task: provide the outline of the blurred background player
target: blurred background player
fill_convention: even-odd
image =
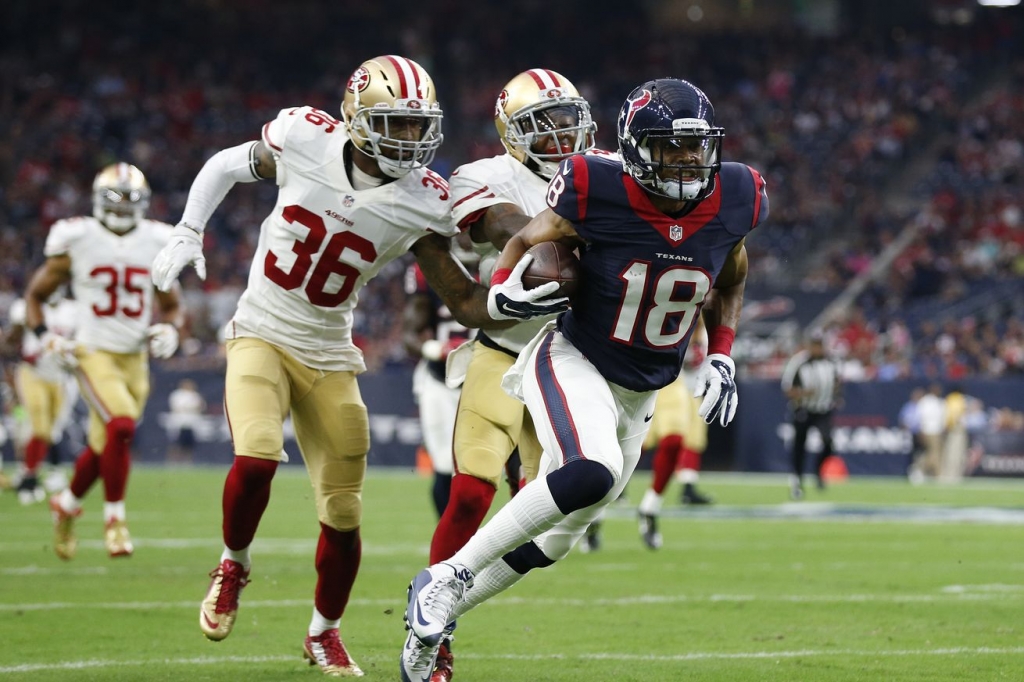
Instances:
[[[304,658],[330,676],[360,676],[364,673],[346,651],[338,630],[361,561],[361,499],[369,440],[369,420],[355,376],[366,369],[361,351],[352,341],[353,313],[360,289],[387,264],[411,250],[427,281],[461,322],[471,327],[494,324],[492,315],[507,319],[557,311],[564,304],[534,304],[557,286],[513,291],[500,299],[469,278],[450,252],[449,184],[427,167],[442,142],[442,112],[431,77],[418,63],[400,56],[388,55],[364,61],[347,80],[340,119],[308,106],[285,109],[263,126],[261,139],[220,151],[208,160],[192,184],[182,218],[153,267],[153,279],[162,290],[170,290],[182,269],[191,263],[204,278],[203,231],[214,211],[234,184],[275,178],[279,188],[275,207],[263,221],[247,287],[227,328],[225,402],[235,456],[226,478],[222,501],[224,549],[200,609],[199,624],[206,637],[217,642],[227,637],[235,625],[241,590],[249,583],[250,547],[269,500],[272,481],[282,456],[284,419],[290,414],[313,487],[320,531],[315,560],[317,575],[313,613],[304,642]]]
[[[408,297],[403,317],[404,344],[411,357],[421,357],[413,373],[413,393],[418,406],[424,448],[429,456],[433,473],[431,496],[438,518],[442,515],[448,503],[453,471],[452,442],[461,389],[458,385],[449,388],[445,381],[445,364],[449,354],[472,337],[473,332],[453,318],[449,309],[427,283],[418,265],[413,264],[406,271],[405,289]],[[475,254],[458,249],[455,254],[464,265],[476,260]]]
[[[790,497],[799,501],[804,495],[802,479],[804,471],[807,440],[810,429],[815,428],[820,435],[822,447],[814,467],[818,489],[824,489],[825,484],[822,472],[822,466],[826,458],[833,454],[832,417],[841,400],[842,384],[838,363],[828,356],[823,335],[817,331],[809,333],[805,347],[792,356],[784,368],[781,380],[781,388],[788,399],[794,431],[791,456],[792,472],[790,479]]]
[[[549,69],[531,69],[515,76],[501,91],[495,103],[495,126],[506,153],[460,166],[451,176],[452,219],[461,229],[468,230],[475,250],[481,256],[480,281],[490,281],[499,254],[509,238],[546,207],[547,185],[562,159],[594,148],[596,125],[592,119],[589,105],[567,78]],[[454,435],[455,470],[449,503],[433,535],[430,552],[430,564],[447,559],[460,549],[479,527],[490,508],[510,454],[518,447],[523,481],[535,478],[541,452],[532,419],[522,403],[510,397],[499,387],[503,374],[513,365],[519,353],[548,320],[540,318],[505,329],[478,332],[475,341],[450,359],[449,381],[464,380]],[[450,642],[443,643],[433,682],[451,679]]]
[[[170,237],[171,226],[144,218],[152,194],[142,171],[128,163],[117,163],[102,169],[93,182],[93,215],[57,221],[51,228],[44,249],[46,260],[30,279],[26,295],[26,324],[41,341],[41,361],[49,356],[66,365],[75,365],[82,395],[89,407],[87,445],[77,459],[70,486],[50,499],[55,528],[54,549],[60,558],[71,559],[76,553],[75,519],[82,513],[81,500],[97,479],[102,477],[104,488],[105,547],[111,557],[132,555],[133,546],[126,523],[125,495],[130,465],[130,448],[150,390],[148,356],[169,358],[177,348],[182,315],[177,291],[154,292],[149,270],[154,258]],[[73,343],[49,329],[44,316],[45,303],[61,285],[71,284],[80,311]]]
[[[39,469],[55,444],[61,440],[64,429],[70,419],[78,394],[74,376],[51,355],[41,357],[42,346],[38,337],[26,327],[26,305],[24,299],[17,299],[11,307],[8,332],[4,335],[2,352],[7,357],[19,358],[15,372],[15,389],[18,402],[23,406],[27,414],[30,430],[29,438],[24,447],[24,457],[17,486],[19,501],[25,505],[45,499],[45,491],[39,480]],[[67,340],[72,340],[77,322],[77,306],[75,301],[65,296],[65,287],[60,287],[46,302],[42,309],[47,329]],[[58,489],[66,488],[67,482],[54,477],[47,481],[51,487],[58,483]]]
[[[683,370],[675,381],[659,391],[650,428],[644,443],[644,450],[655,448],[652,464],[652,483],[644,495],[638,508],[639,530],[642,540],[649,549],[659,549],[662,544],[662,536],[658,529],[658,517],[661,511],[664,491],[675,472],[683,486],[680,501],[685,505],[704,505],[712,503],[712,499],[700,492],[696,487],[698,481],[702,455],[707,445],[708,424],[698,415],[700,400],[694,395],[696,390],[696,373],[707,355],[707,335],[701,320],[691,335],[690,343],[684,358]]]
[[[503,507],[453,557],[418,572],[410,585],[406,617],[410,629],[400,658],[402,680],[428,680],[443,641],[461,614],[513,585],[532,569],[546,567],[565,557],[601,509],[620,494],[638,462],[658,390],[676,379],[697,316],[703,313],[709,336],[709,353],[698,373],[702,418],[728,425],[735,415],[737,397],[731,348],[741,310],[747,270],[745,236],[768,216],[766,185],[755,170],[741,163],[721,163],[720,146],[725,130],[715,125],[713,107],[703,91],[681,79],[657,79],[636,87],[619,110],[618,133],[620,158],[578,154],[563,161],[547,188],[548,206],[507,242],[492,279],[492,293],[505,290],[509,273],[531,246],[551,240],[579,250],[582,282],[571,308],[535,337],[501,384],[527,404],[543,448],[540,474]]]
[[[199,392],[195,382],[190,379],[182,379],[168,397],[168,405],[169,413],[168,426],[175,430],[174,441],[168,452],[168,461],[175,463],[191,463],[196,442],[196,431],[206,409],[206,401]]]

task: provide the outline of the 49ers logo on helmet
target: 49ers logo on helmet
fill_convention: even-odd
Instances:
[[[365,67],[359,67],[351,76],[348,82],[347,87],[348,90],[354,92],[360,92],[364,90],[368,87],[370,79],[370,73]]]
[[[407,103],[408,109],[418,109],[422,108],[422,103],[418,100],[411,100]]]
[[[628,129],[629,126],[636,113],[649,104],[652,100],[652,93],[645,88],[636,99],[628,100],[629,106],[624,123],[624,128]]]
[[[496,102],[495,113],[495,117],[498,117],[500,113],[504,108],[507,103],[509,98],[509,94],[507,88],[500,93],[500,94]]]
[[[558,88],[551,88],[544,94],[548,98],[558,98],[562,93],[562,89]]]

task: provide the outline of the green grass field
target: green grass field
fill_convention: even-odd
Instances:
[[[1024,680],[1024,482],[972,481],[956,487],[911,487],[901,481],[863,480],[837,485],[798,504],[788,503],[783,477],[704,476],[701,487],[717,499],[708,510],[687,511],[674,505],[678,488],[667,491],[663,550],[651,553],[639,543],[632,506],[614,506],[605,525],[604,545],[598,554],[575,553],[557,565],[533,575],[461,620],[455,645],[456,677],[460,682],[699,681]],[[323,676],[302,662],[301,645],[311,612],[316,521],[307,479],[297,467],[281,471],[253,550],[253,581],[244,594],[235,633],[220,644],[205,640],[198,629],[198,605],[220,553],[220,496],[224,470],[138,468],[129,485],[129,521],[137,546],[133,558],[108,560],[101,543],[101,490],[92,491],[79,527],[81,543],[76,560],[62,563],[52,552],[50,517],[44,505],[21,507],[11,492],[0,497],[0,678],[16,680],[316,680]],[[435,520],[428,499],[428,482],[411,474],[372,471],[365,486],[364,561],[341,631],[348,647],[370,680],[396,680],[407,581],[424,565]],[[627,491],[636,504],[649,478],[638,474]]]

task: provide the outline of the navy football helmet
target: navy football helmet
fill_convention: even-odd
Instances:
[[[665,78],[648,81],[633,90],[621,108],[617,123],[618,143],[624,170],[649,192],[679,201],[694,201],[703,199],[714,190],[714,179],[721,167],[721,143],[725,129],[714,126],[714,108],[705,93],[691,83],[680,79]]]

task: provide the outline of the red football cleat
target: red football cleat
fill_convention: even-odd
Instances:
[[[245,570],[241,563],[225,558],[210,575],[212,579],[207,593],[201,605],[200,622],[201,630],[208,639],[215,641],[224,640],[231,632],[237,616],[240,592],[249,582],[249,571]]]
[[[310,665],[319,665],[324,674],[331,676],[344,677],[361,677],[364,673],[349,655],[339,635],[338,628],[333,628],[325,631],[317,636],[307,636],[304,643],[304,657],[308,660]]]

